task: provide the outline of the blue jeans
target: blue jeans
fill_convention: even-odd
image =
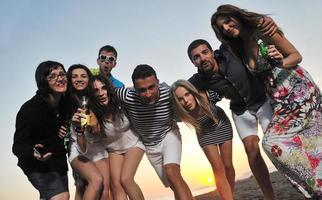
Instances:
[[[62,175],[57,172],[31,172],[27,174],[27,176],[32,185],[39,191],[41,200],[42,199],[49,199],[56,195],[64,192],[68,192],[68,179],[67,175]]]

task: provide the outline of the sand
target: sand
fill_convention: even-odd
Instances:
[[[305,198],[285,179],[286,178],[278,172],[272,172],[270,175],[272,184],[273,186],[276,197],[277,200],[302,200]],[[237,181],[235,187],[234,196],[234,200],[254,200],[263,199],[262,193],[253,176],[249,178]],[[204,194],[196,196],[196,200],[220,200],[220,198],[216,190],[215,192],[211,192]]]

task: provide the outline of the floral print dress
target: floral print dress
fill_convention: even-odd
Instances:
[[[322,197],[322,116],[321,94],[318,87],[313,81],[308,72],[299,66],[292,69],[285,69],[274,67],[269,70],[259,67],[269,64],[267,61],[265,65],[258,64],[259,70],[266,71],[263,76],[267,91],[267,93],[271,99],[274,113],[270,124],[264,133],[264,137],[262,141],[263,148],[277,169],[286,176],[293,185],[308,198],[317,197]]]

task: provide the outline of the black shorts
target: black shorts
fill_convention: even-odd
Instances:
[[[66,175],[61,175],[57,172],[31,172],[27,174],[27,176],[32,185],[39,191],[41,200],[42,199],[49,199],[56,195],[64,192],[68,192],[68,176]]]

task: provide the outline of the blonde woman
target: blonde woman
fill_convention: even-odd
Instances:
[[[189,82],[184,80],[177,80],[171,87],[172,100],[174,109],[179,118],[189,126],[192,126],[196,131],[199,144],[204,152],[212,167],[217,189],[223,200],[232,199],[233,195],[235,173],[232,161],[232,127],[230,122],[224,111],[219,107],[215,105],[219,98],[217,94],[210,90],[205,92],[198,92],[196,88]]]

